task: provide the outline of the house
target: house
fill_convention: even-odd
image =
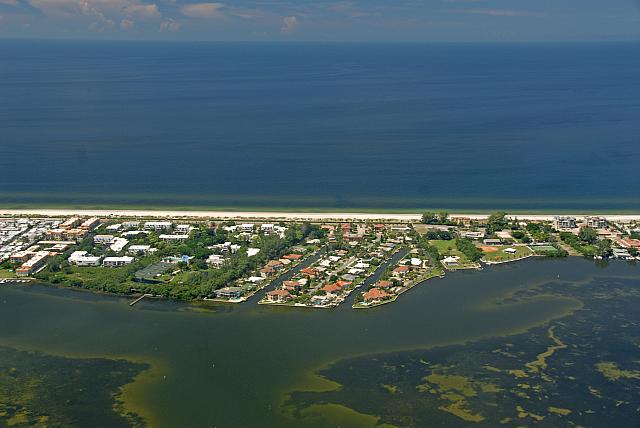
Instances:
[[[240,225],[240,229],[244,232],[253,232],[254,228],[255,227],[253,223],[244,223]]]
[[[258,248],[248,248],[247,251],[247,256],[250,257],[254,256],[260,252],[260,249]]]
[[[457,256],[450,256],[443,259],[442,262],[445,266],[455,266],[459,265],[459,259],[461,259]]]
[[[613,256],[614,258],[627,259],[631,259],[633,258],[629,252],[625,249],[614,248],[612,251],[613,251]]]
[[[124,222],[123,221],[122,226],[124,229],[136,229],[140,226],[140,222],[130,221],[126,222]]]
[[[86,251],[74,251],[70,256],[68,260],[69,264],[74,264],[80,267],[96,267],[100,266],[101,257],[97,256],[92,256]]]
[[[189,233],[191,230],[191,226],[187,224],[180,224],[175,226],[175,233],[178,234],[189,234]]]
[[[338,284],[332,283],[334,284],[328,284],[323,287],[322,288],[321,290],[328,294],[335,294],[341,291],[343,289]]]
[[[150,221],[144,223],[144,229],[149,230],[159,231],[163,230],[167,230],[171,229],[172,225],[172,223],[168,221]]]
[[[311,303],[316,306],[324,306],[330,303],[334,300],[334,295],[330,294],[327,294],[323,295],[316,295],[311,297]]]
[[[243,293],[243,289],[241,287],[237,287],[233,286],[234,287],[225,287],[215,291],[216,298],[235,299],[239,298],[241,297]]]
[[[292,298],[292,296],[288,291],[280,289],[279,289],[268,292],[266,295],[266,299],[271,302],[283,303],[286,302]]]
[[[283,256],[282,258],[284,259],[291,260],[299,260],[303,257],[301,254],[297,254],[293,253],[292,254],[288,254]]]
[[[337,283],[336,284],[342,288],[343,287],[345,287],[351,285],[352,283],[351,281],[339,280],[335,282]]]
[[[134,258],[129,256],[124,256],[120,257],[105,257],[102,264],[105,267],[116,267],[123,266],[129,264],[133,262]]]
[[[392,287],[393,286],[393,282],[389,281],[379,281],[376,285],[377,288],[383,289],[387,289]]]
[[[375,301],[380,301],[390,296],[390,294],[378,288],[373,288],[363,294],[364,301],[368,303],[377,302]]]
[[[356,278],[354,275],[350,274],[344,274],[340,277],[344,280],[348,282],[352,282],[356,280]]]
[[[260,273],[261,277],[266,278],[274,274],[275,273],[275,269],[273,267],[269,266],[266,266],[260,269]]]
[[[484,238],[485,234],[485,232],[481,231],[461,231],[459,235],[463,238],[468,238],[474,240],[479,240]]]
[[[221,255],[213,254],[214,255],[210,255],[206,261],[206,263],[214,267],[218,268],[222,266],[225,262],[225,258]]]
[[[411,258],[410,261],[411,266],[419,267],[422,266],[423,261],[419,258]]]
[[[295,281],[284,281],[282,285],[282,288],[288,291],[293,291],[295,292],[300,290],[302,286],[301,282]]]
[[[409,266],[398,266],[393,270],[393,274],[396,276],[402,276],[406,275],[409,271]]]
[[[114,240],[115,237],[112,235],[102,234],[100,235],[95,235],[93,240],[95,245],[96,244],[103,245],[107,245],[111,244]]]
[[[309,277],[315,277],[317,274],[316,270],[312,268],[304,268],[300,270],[300,273]]]

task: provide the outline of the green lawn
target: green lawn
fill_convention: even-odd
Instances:
[[[0,278],[12,278],[16,277],[15,273],[5,269],[0,269]]]
[[[519,259],[525,257],[529,256],[533,254],[532,250],[526,246],[508,246],[495,246],[499,249],[497,251],[487,252],[483,252],[483,260],[490,262],[502,262]],[[516,250],[514,254],[503,251],[507,248],[512,248]]]
[[[478,267],[478,264],[471,261],[460,251],[456,247],[455,240],[432,240],[428,242],[437,248],[441,256],[445,257],[452,256],[459,256],[459,265],[455,266],[449,266],[448,269],[465,269]]]

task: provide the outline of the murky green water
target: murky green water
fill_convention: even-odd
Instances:
[[[467,423],[442,407],[455,404],[455,397],[442,397],[449,392],[464,398],[463,410],[483,417],[481,424],[491,424],[517,414],[507,423],[548,423],[563,417],[547,408],[570,409],[569,421],[598,423],[605,414],[621,407],[602,403],[597,419],[591,419],[583,402],[587,396],[560,383],[568,376],[589,381],[575,380],[624,401],[640,381],[632,376],[640,367],[638,316],[632,304],[612,303],[639,299],[633,291],[640,285],[640,268],[617,262],[603,268],[582,259],[556,260],[533,260],[470,272],[459,272],[418,286],[392,304],[369,310],[352,310],[348,304],[333,311],[257,306],[258,295],[247,304],[196,309],[181,304],[145,302],[130,308],[125,300],[39,287],[0,287],[0,346],[29,350],[66,357],[71,366],[89,358],[126,359],[135,365],[149,364],[117,398],[125,402],[125,410],[138,412],[152,426],[261,427],[328,426],[373,426],[376,422],[420,426],[431,420],[442,426]],[[541,422],[527,415],[518,419],[518,382],[540,386],[537,405],[524,408],[524,412],[546,417]],[[527,372],[529,363],[556,344],[549,335],[549,327],[566,348],[557,349],[534,374]],[[114,404],[105,398],[94,404],[96,421]],[[627,325],[624,335],[611,335],[622,328],[610,322],[612,306],[623,315],[615,323]],[[318,371],[328,379],[345,385],[337,392],[318,392],[336,385],[313,375]],[[557,383],[556,392],[574,403],[553,399],[547,383]],[[469,389],[481,391],[484,382],[502,391],[470,394]],[[527,371],[526,382],[519,382],[509,369]],[[383,365],[413,368],[388,374]],[[611,382],[603,372],[627,374]],[[104,382],[116,394],[119,382]],[[573,363],[564,375],[559,362]],[[606,366],[595,367],[600,362],[616,362],[616,367]],[[484,364],[497,368],[500,372],[483,369]],[[460,388],[461,377],[472,383]],[[59,388],[73,388],[62,381]],[[510,358],[496,349],[516,355]],[[588,330],[591,324],[603,326]]]

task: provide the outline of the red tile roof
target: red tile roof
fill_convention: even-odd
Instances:
[[[394,285],[393,284],[391,281],[379,281],[376,286],[382,288],[388,288]]]
[[[365,301],[369,301],[380,300],[389,296],[391,296],[389,294],[384,291],[377,288],[373,288],[367,292],[363,296]]]
[[[283,259],[296,260],[301,259],[303,256],[299,254],[291,253],[293,254],[288,254],[282,257]]]
[[[337,284],[327,284],[321,289],[327,293],[333,293],[337,292],[341,290],[341,287]]]

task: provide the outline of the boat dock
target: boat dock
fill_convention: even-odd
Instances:
[[[133,306],[142,300],[146,297],[151,297],[154,295],[150,294],[144,294],[142,295],[131,302],[130,301],[129,306]]]

